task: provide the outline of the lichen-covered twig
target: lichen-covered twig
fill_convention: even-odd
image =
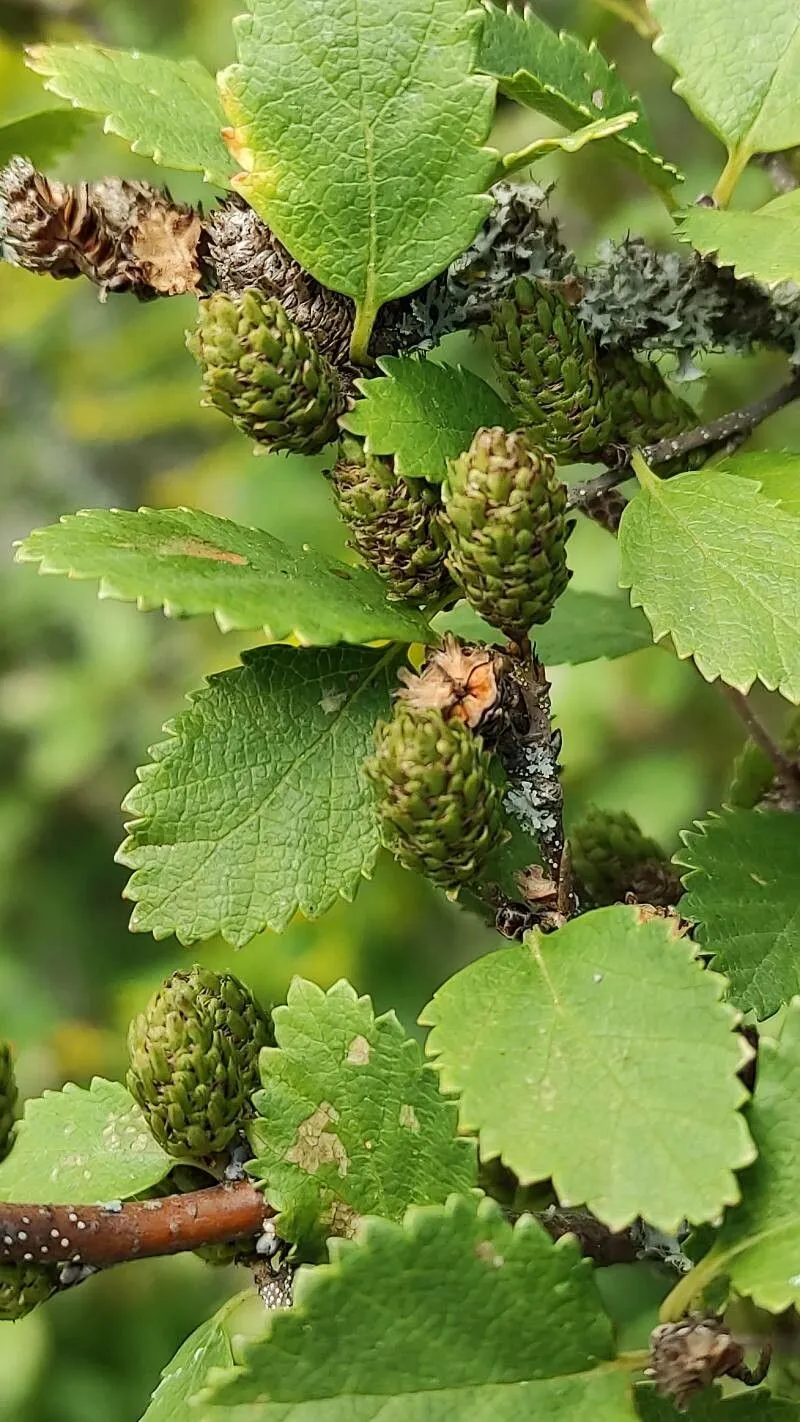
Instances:
[[[770,291],[688,251],[658,251],[637,237],[601,244],[596,261],[582,266],[562,240],[557,222],[547,214],[547,192],[535,185],[500,184],[493,191],[496,205],[471,247],[441,275],[416,292],[381,309],[371,343],[371,356],[434,346],[450,331],[480,327],[520,275],[559,283],[598,346],[632,351],[653,349],[674,352],[684,364],[701,350],[748,351],[761,344],[800,360],[800,298],[791,284]],[[103,293],[132,290],[142,299],[219,288],[234,296],[254,284],[278,298],[332,359],[347,363],[353,319],[351,299],[325,289],[300,267],[250,208],[234,197],[207,214],[175,203],[165,189],[113,179],[97,184],[62,185],[50,181],[22,158],[0,170],[0,246],[6,258],[30,270],[61,276],[87,275]]]
[[[510,723],[496,745],[509,781],[505,799],[506,809],[537,842],[542,856],[544,872],[536,868],[520,878],[521,895],[531,912],[531,922],[549,929],[556,928],[570,916],[575,907],[570,856],[566,845],[563,824],[563,793],[560,781],[561,732],[553,729],[550,690],[543,665],[529,648],[523,648],[513,673],[521,691],[526,714],[524,725],[516,718]]]

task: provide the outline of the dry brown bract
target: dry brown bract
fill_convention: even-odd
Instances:
[[[715,1380],[728,1375],[753,1387],[763,1381],[769,1366],[771,1351],[768,1347],[763,1351],[757,1369],[751,1370],[745,1363],[743,1346],[732,1335],[721,1318],[688,1317],[678,1322],[660,1325],[651,1334],[651,1363],[647,1373],[655,1382],[658,1392],[673,1399],[678,1410],[685,1411],[694,1395],[710,1386]]]
[[[198,248],[201,229],[201,217],[193,208],[175,204],[166,189],[157,189],[148,184],[115,179],[72,185],[49,180],[26,159],[14,158],[0,173],[0,235],[6,257],[26,270],[63,279],[86,276],[105,292],[133,291],[142,298],[200,291],[201,277]]]
[[[404,668],[398,673],[405,686],[397,695],[416,710],[439,710],[447,720],[453,719],[461,721],[474,731],[484,732],[490,728],[492,721],[502,717],[503,703],[503,680],[511,668],[511,659],[496,648],[462,644],[451,634],[446,634],[441,648],[433,650],[419,676]]]

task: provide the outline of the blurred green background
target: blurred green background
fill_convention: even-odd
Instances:
[[[46,281],[1,266],[0,273],[0,600],[0,1032],[15,1044],[24,1094],[124,1071],[124,1033],[128,1020],[164,974],[195,959],[234,969],[268,1000],[280,1001],[294,972],[326,985],[346,975],[383,1010],[393,1005],[409,1029],[438,983],[491,942],[487,929],[386,861],[351,906],[343,903],[317,924],[298,920],[283,937],[264,935],[239,954],[216,942],[191,951],[128,933],[123,871],[112,862],[121,834],[120,802],[163,723],[208,673],[234,664],[243,639],[221,636],[210,622],[175,623],[97,598],[93,587],[40,577],[11,561],[11,541],[68,510],[94,505],[191,504],[261,526],[287,540],[342,552],[345,542],[317,463],[294,458],[257,458],[216,413],[199,408],[196,372],[182,339],[195,317],[191,298],[140,306],[128,296],[100,304],[89,284]],[[680,828],[719,803],[741,733],[720,693],[662,650],[652,649],[621,660],[553,671],[553,701],[563,734],[568,819],[588,800],[630,811],[672,851]],[[188,1258],[113,1270],[19,1324],[0,1327],[0,1418],[18,1422],[137,1422],[162,1368],[184,1337],[238,1281]],[[231,61],[234,0],[47,0],[0,0],[0,121],[41,106],[41,90],[20,59],[23,42],[82,38],[174,54],[193,53],[215,69]],[[599,42],[645,101],[663,152],[687,171],[686,200],[713,186],[723,155],[670,90],[670,76],[635,30],[616,17],[619,0],[541,0],[540,14]],[[670,223],[662,204],[622,168],[592,149],[538,167],[537,180],[558,182],[551,203],[573,245],[587,257],[601,238],[631,230],[666,241]],[[708,379],[689,386],[689,398],[707,418],[751,397],[779,377],[780,361],[763,356],[746,359],[709,358]],[[58,173],[65,177],[159,176],[96,125]],[[584,521],[570,544],[575,587],[610,592],[616,587],[616,546],[611,536]],[[534,115],[503,107],[498,114],[498,146],[517,147],[549,126]],[[763,443],[800,449],[799,417],[785,411],[758,437]],[[212,199],[185,175],[167,175],[176,197]],[[767,198],[766,178],[755,172],[742,184],[745,201]],[[479,359],[468,341],[456,339],[453,354],[470,363]],[[763,714],[780,722],[781,708],[764,696]]]

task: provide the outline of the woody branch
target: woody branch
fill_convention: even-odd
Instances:
[[[142,1259],[172,1255],[259,1234],[274,1212],[260,1192],[247,1182],[234,1182],[191,1193],[117,1205],[96,1206],[0,1204],[0,1263],[30,1263],[86,1265],[99,1268]],[[576,1236],[584,1254],[603,1264],[637,1259],[640,1245],[628,1231],[614,1234],[586,1211],[547,1210],[534,1217],[555,1240],[567,1232]]]
[[[176,1254],[261,1234],[265,1222],[275,1214],[260,1192],[248,1182],[234,1182],[190,1193],[116,1205],[33,1205],[0,1203],[0,1263],[78,1264],[101,1267],[139,1259]]]

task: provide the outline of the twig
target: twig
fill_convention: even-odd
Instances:
[[[236,1182],[189,1193],[118,1205],[68,1206],[0,1204],[0,1261],[51,1264],[68,1263],[101,1267],[144,1258],[172,1255],[259,1234],[274,1213],[262,1194],[248,1182]]]
[[[681,459],[695,450],[723,444],[730,440],[747,437],[756,427],[771,415],[800,397],[800,376],[795,376],[780,388],[746,406],[670,438],[643,447],[641,453],[648,464],[655,466]],[[568,508],[581,510],[602,494],[631,478],[630,465],[626,457],[621,463],[617,460],[616,467],[585,483],[573,485],[569,493]],[[680,470],[675,470],[663,477],[671,477]]]
[[[566,854],[563,821],[563,794],[560,782],[561,733],[553,730],[550,691],[544,667],[528,644],[519,649],[521,656],[515,676],[525,705],[526,727],[511,725],[496,747],[510,781],[505,801],[508,810],[523,828],[537,840],[545,870],[555,888],[555,903],[542,903],[540,910],[552,919],[552,909],[565,919],[575,907],[572,889],[570,855]]]
[[[536,1213],[535,1218],[552,1239],[557,1240],[566,1235],[572,1235],[577,1238],[584,1256],[591,1258],[600,1266],[637,1262],[642,1256],[641,1240],[635,1237],[631,1229],[615,1233],[588,1212],[581,1210],[563,1210],[552,1205],[548,1210]]]
[[[720,682],[722,691],[746,727],[751,738],[773,763],[778,774],[790,782],[800,782],[800,768],[781,747],[751,708],[745,695],[740,690]]]

